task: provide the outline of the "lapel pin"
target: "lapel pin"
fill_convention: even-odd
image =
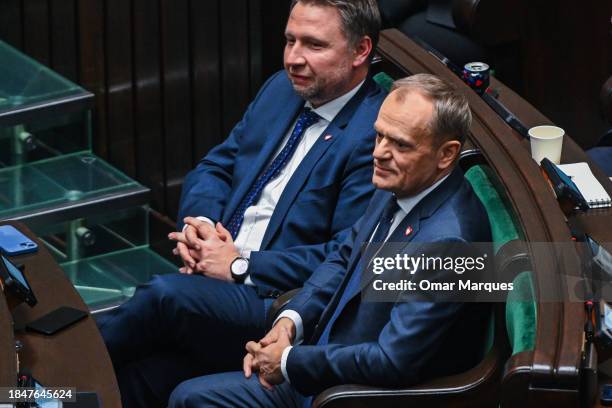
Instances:
[[[405,231],[405,236],[407,236],[411,234],[413,232],[413,228],[410,226],[409,225]]]
[[[330,134],[328,134],[324,136],[324,140],[327,141],[331,140],[333,136]]]

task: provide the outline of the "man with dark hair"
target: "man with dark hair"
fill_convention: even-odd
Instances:
[[[274,299],[284,291],[301,286],[311,273],[342,241],[352,223],[363,214],[373,191],[371,184],[371,150],[375,139],[372,125],[385,94],[368,76],[369,64],[378,36],[380,19],[375,0],[327,1],[300,0],[293,3],[285,32],[284,70],[270,77],[225,142],[211,150],[185,179],[179,214],[179,231],[169,236],[177,242],[176,252],[183,260],[182,274],[159,276],[138,289],[131,300],[101,319],[99,326],[116,370],[124,407],[165,406],[170,392],[179,382],[198,375],[240,368],[245,342],[265,335],[266,313]]]
[[[248,342],[242,372],[216,374],[185,381],[171,395],[169,407],[174,408],[235,406],[302,407],[308,397],[339,384],[360,384],[396,387],[467,370],[480,360],[489,309],[478,303],[455,303],[426,298],[416,300],[399,296],[388,302],[369,302],[362,300],[361,292],[367,290],[369,279],[365,273],[370,262],[369,251],[362,252],[362,245],[399,243],[392,255],[420,256],[413,248],[436,242],[446,251],[458,244],[491,241],[487,214],[456,164],[461,147],[470,127],[471,116],[467,100],[444,81],[431,75],[420,74],[396,82],[394,88],[383,104],[375,124],[377,136],[374,152],[374,174],[372,180],[377,190],[366,213],[353,227],[351,233],[336,252],[329,255],[308,280],[301,291],[284,309],[267,335],[258,342]],[[455,272],[433,271],[439,276]]]

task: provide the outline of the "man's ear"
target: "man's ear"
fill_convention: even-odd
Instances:
[[[354,54],[353,67],[358,67],[362,65],[367,61],[369,56],[371,52],[373,52],[372,48],[373,44],[371,38],[368,36],[363,36],[358,42],[354,48]]]
[[[459,155],[461,148],[461,143],[456,140],[450,140],[443,143],[438,149],[438,168],[443,171],[453,164]]]

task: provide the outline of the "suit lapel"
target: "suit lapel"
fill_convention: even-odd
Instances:
[[[252,169],[240,183],[236,191],[232,196],[232,200],[228,204],[225,209],[223,216],[223,223],[226,224],[244,197],[255,182],[257,177],[263,172],[265,167],[269,164],[274,154],[282,142],[287,133],[289,128],[295,120],[304,104],[304,101],[296,95],[291,101],[279,109],[276,122],[270,124],[269,129],[264,133],[267,135],[266,140],[255,160]]]
[[[417,236],[420,229],[420,221],[422,217],[418,211],[414,211],[416,208],[405,216],[401,223],[395,229],[387,241],[388,243],[392,243],[393,254],[390,256],[395,256],[396,253],[401,253],[406,246]],[[368,285],[377,275],[372,274],[366,279],[362,279],[357,292],[352,295],[353,296],[360,294],[364,287]],[[380,250],[380,253],[376,253],[376,256],[389,256],[389,254],[384,250],[387,243],[382,244],[378,244],[375,249]],[[372,256],[368,259],[368,263],[364,263],[362,273],[368,270],[369,263],[375,252],[372,251],[368,254]],[[408,234],[407,232],[410,227],[410,231]]]
[[[366,213],[367,219],[362,228],[358,233],[354,241],[359,248],[353,247],[349,261],[347,265],[347,272],[334,295],[321,315],[317,328],[311,338],[311,342],[316,341],[323,331],[338,305],[348,283],[354,273],[360,273],[360,262],[362,258],[363,246],[368,244],[369,239],[378,223],[380,217],[388,201],[392,197],[390,192],[385,194],[375,194],[373,200],[379,198],[378,202],[371,212]]]
[[[337,142],[344,137],[344,131],[350,120],[355,112],[369,93],[373,84],[369,78],[361,88],[336,116],[334,119],[322,133],[308,153],[301,162],[283,191],[274,211],[267,228],[260,249],[265,250],[272,240],[279,229],[289,209],[300,191],[301,191],[313,169],[326,152],[337,143],[348,143],[345,141]],[[325,135],[332,135],[332,139],[326,139]]]

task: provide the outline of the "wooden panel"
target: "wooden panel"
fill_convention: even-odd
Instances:
[[[136,162],[136,178],[152,190],[152,206],[159,210],[165,210],[164,177],[164,155],[162,127],[161,73],[160,60],[160,12],[158,3],[147,0],[133,0],[133,41],[134,103],[134,114]]]
[[[190,70],[189,37],[189,13],[188,0],[161,0],[161,14],[163,93],[163,99],[164,113],[163,118],[166,179],[166,213],[172,217],[176,217],[182,182],[185,175],[192,167],[190,159],[192,155],[191,132],[191,110],[190,89],[191,85]]]
[[[568,0],[541,0],[526,7],[524,50],[523,48],[524,84],[521,94],[557,124],[573,135],[582,146],[591,146],[608,125],[599,114],[598,100],[597,96],[602,84],[612,72],[609,63],[611,43],[610,24],[611,3],[607,1],[583,2],[577,9],[575,3]]]
[[[4,0],[0,2],[0,39],[18,48],[21,48],[23,42],[22,33],[22,23],[21,0]]]
[[[23,3],[23,25],[24,41],[23,48],[26,53],[38,61],[48,66],[50,63],[51,46],[49,32],[49,17],[48,0],[25,0]]]
[[[135,176],[135,161],[133,129],[132,69],[131,1],[119,0],[106,0],[106,67],[107,89],[106,102],[107,108],[108,156],[109,162],[120,168],[130,176]]]
[[[105,104],[106,92],[105,63],[104,35],[104,3],[99,0],[79,0],[78,5],[80,69],[79,76],[81,85],[96,95],[96,107],[93,117],[93,146],[95,153],[103,158],[107,158],[106,102]]]
[[[223,141],[226,136],[221,129],[221,120],[222,116],[220,107],[221,95],[221,75],[219,30],[220,26],[218,17],[219,9],[219,1],[212,1],[204,2],[196,1],[191,3],[191,30],[193,63],[192,68],[193,84],[192,88],[193,114],[193,136],[194,154],[191,158],[193,166],[207,153],[210,148]]]
[[[222,86],[223,91],[222,98],[223,119],[222,130],[227,135],[233,127],[241,118],[250,100],[249,70],[245,67],[249,67],[248,30],[249,26],[247,0],[226,0],[221,2],[221,35],[222,45]]]
[[[261,6],[262,10],[261,13],[262,17],[261,30],[262,39],[261,40],[264,45],[261,49],[262,73],[261,78],[265,79],[270,76],[275,72],[283,68],[283,54],[285,41],[284,32],[289,12],[290,0],[274,1],[263,1]]]
[[[54,70],[65,77],[73,81],[78,82],[78,64],[77,41],[76,10],[75,0],[49,0],[50,12],[50,33],[49,37],[51,42],[51,65]]]
[[[262,75],[263,64],[262,57],[262,49],[267,47],[269,45],[262,42],[263,35],[262,30],[263,19],[264,17],[262,13],[263,9],[262,0],[248,0],[248,33],[249,45],[249,66],[250,70],[249,75],[249,94],[255,96],[260,86],[259,80]]]

